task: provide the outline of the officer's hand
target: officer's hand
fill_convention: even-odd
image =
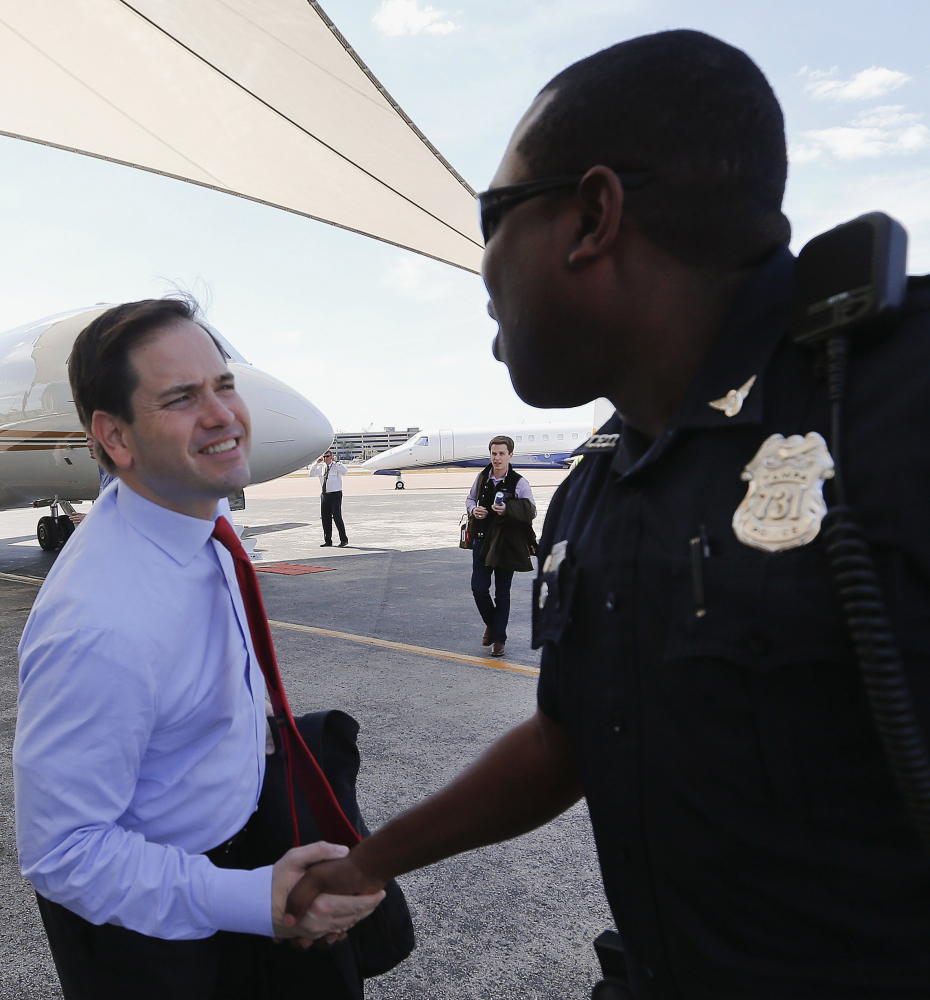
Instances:
[[[484,519],[488,513],[487,509],[480,506],[476,506],[473,510],[473,514],[476,519]]]
[[[367,901],[370,905],[365,914],[370,913],[384,896],[382,883],[364,874],[354,863],[351,856],[327,862],[308,868],[300,880],[293,888],[287,901],[287,913],[284,918],[289,927],[293,927],[293,933],[306,938],[302,931],[307,922],[307,918],[317,914],[322,906],[327,905],[330,900],[347,898]]]
[[[294,925],[289,932],[295,944],[305,946],[316,941],[318,945],[336,943],[344,938],[348,930],[371,913],[381,902],[386,894],[382,891],[365,895],[341,895],[322,893],[317,896],[301,920]]]
[[[502,516],[506,513],[506,506],[504,502],[500,502],[493,505],[492,510],[499,515]]]
[[[347,847],[321,842],[289,850],[274,866],[272,876],[272,914],[274,935],[279,938],[301,937],[309,942],[325,936],[335,941],[349,928],[369,914],[383,898],[383,893],[375,893],[364,896],[356,894],[340,895],[322,895],[312,900],[314,905],[298,920],[286,911],[288,896],[310,867],[319,862],[346,857]]]

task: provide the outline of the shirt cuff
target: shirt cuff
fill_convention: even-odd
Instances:
[[[217,929],[272,937],[274,933],[272,919],[272,865],[252,870],[214,868],[213,891],[213,910]]]

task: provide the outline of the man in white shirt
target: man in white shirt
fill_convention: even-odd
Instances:
[[[328,451],[309,469],[309,474],[321,479],[321,515],[324,537],[321,547],[332,547],[332,528],[335,521],[340,540],[339,547],[348,547],[348,540],[342,516],[342,505],[343,493],[342,478],[348,471],[343,463],[335,461],[332,451]]]
[[[111,308],[79,334],[70,361],[70,380],[79,417],[96,442],[96,459],[120,480],[100,498],[49,574],[30,613],[20,647],[20,699],[14,755],[17,842],[22,873],[33,883],[66,1000],[250,1000],[259,995],[269,938],[293,936],[299,929],[284,913],[285,895],[310,863],[346,853],[342,847],[321,843],[291,850],[276,865],[249,870],[247,825],[256,809],[265,769],[265,689],[230,552],[213,537],[217,520],[230,519],[226,496],[249,482],[250,420],[220,348],[196,319],[190,304],[176,300],[149,300]],[[334,939],[378,904],[373,896],[331,898],[308,923],[309,937]]]

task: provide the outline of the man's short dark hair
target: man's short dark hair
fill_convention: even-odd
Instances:
[[[86,432],[91,435],[91,424],[94,412],[101,410],[132,424],[134,416],[131,399],[140,379],[130,360],[130,353],[156,331],[186,320],[199,323],[199,307],[194,299],[185,296],[136,301],[115,306],[94,319],[77,337],[68,361],[69,379],[78,416]],[[115,465],[99,442],[95,442],[95,453],[98,461],[111,473],[115,471]],[[211,335],[222,355],[223,350]]]
[[[676,29],[624,41],[573,64],[549,82],[541,93],[556,93],[517,147],[534,178],[581,173],[596,165],[652,173],[653,180],[625,194],[625,206],[648,238],[686,264],[725,269],[756,263],[777,246],[790,241],[790,225],[780,209],[788,170],[782,110],[763,73],[744,52],[704,33]]]
[[[491,439],[489,443],[489,452],[494,445],[503,445],[507,447],[509,454],[513,454],[515,445],[513,440],[511,437],[504,435],[500,435]]]

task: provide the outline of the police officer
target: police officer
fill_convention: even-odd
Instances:
[[[556,494],[546,518],[534,595],[534,638],[543,649],[537,714],[507,734],[449,786],[385,826],[344,860],[313,869],[291,896],[296,913],[319,891],[365,891],[406,870],[541,825],[584,794],[589,806],[607,895],[625,948],[632,996],[652,1000],[915,1000],[930,996],[930,862],[889,772],[869,712],[820,537],[824,486],[832,472],[825,387],[809,355],[787,336],[794,268],[781,201],[787,168],[781,111],[763,75],[743,53],[701,33],[675,30],[622,43],[569,67],[543,90],[520,123],[489,191],[480,196],[486,242],[484,275],[500,330],[494,347],[523,399],[534,406],[573,406],[603,394],[618,412],[581,450],[582,462]],[[871,541],[927,732],[930,697],[930,531],[923,500],[930,488],[930,451],[925,444],[930,405],[930,294],[913,284],[904,319],[892,337],[863,347],[853,356],[846,413],[846,488]]]

